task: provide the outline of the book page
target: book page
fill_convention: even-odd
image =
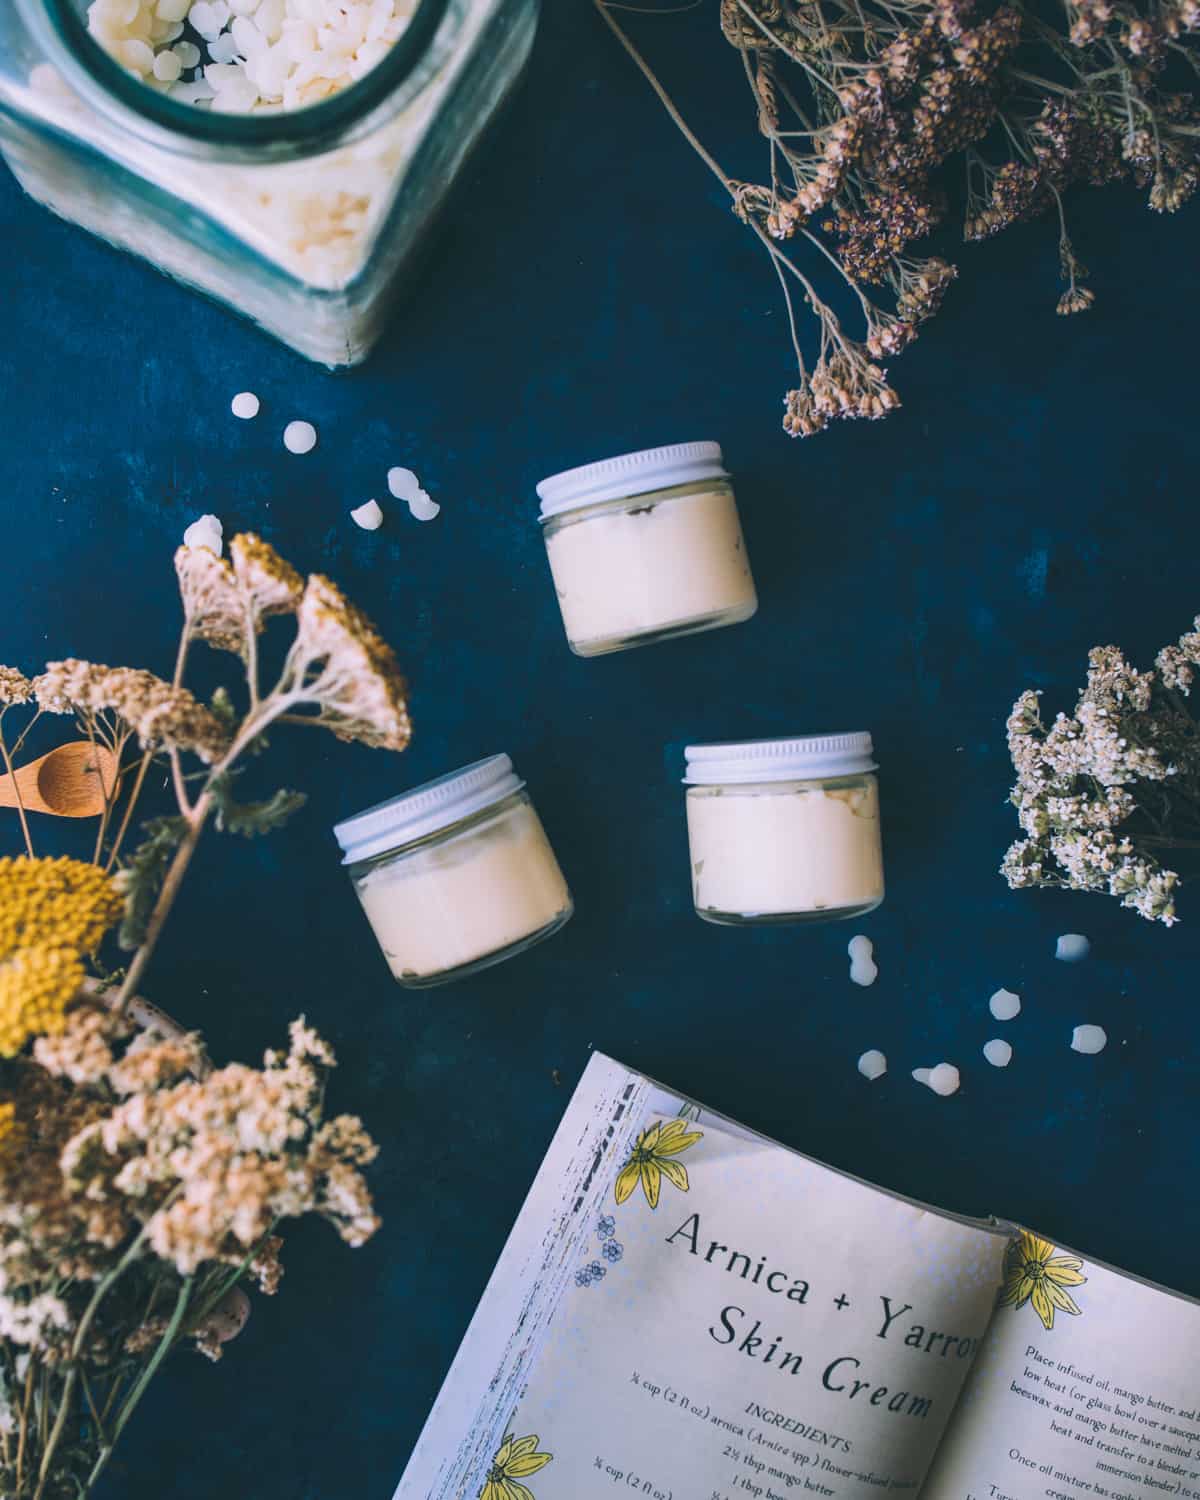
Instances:
[[[1008,1257],[1001,1303],[921,1500],[1161,1500],[1164,1495],[1196,1500],[1200,1491],[1200,1305],[1077,1256],[1023,1231]]]
[[[605,1161],[597,1204],[573,1253],[572,1272],[488,1469],[460,1492],[472,1500],[598,1500],[636,1495],[655,1500],[774,1500],[801,1495],[843,1500],[917,1494],[992,1315],[1008,1234],[890,1196],[657,1092],[628,1121]]]

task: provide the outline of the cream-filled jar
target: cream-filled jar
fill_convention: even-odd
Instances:
[[[450,982],[513,956],[555,933],[573,915],[572,897],[538,815],[508,755],[496,755],[382,803],[337,825],[334,831],[355,889],[394,977],[404,986],[418,988]]]
[[[743,621],[756,612],[757,599],[734,493],[717,442],[692,442],[637,452],[572,469],[543,480],[537,487],[547,553],[569,644],[578,656],[595,656]]]
[[[780,740],[687,746],[686,807],[695,909],[704,920],[724,924],[816,922],[857,917],[881,904],[884,894],[878,787],[871,734],[845,733]]]

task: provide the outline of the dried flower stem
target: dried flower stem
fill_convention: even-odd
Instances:
[[[194,805],[189,799],[183,784],[178,752],[171,752],[172,772],[180,814],[187,822],[187,830],[169,867],[147,926],[146,934],[129,965],[117,995],[116,1008],[125,1012],[141,982],[214,806],[213,783],[232,769],[241,753],[262,733],[277,714],[269,706],[255,717],[249,718],[225,755],[209,772],[204,788]]]
[[[145,750],[141,757],[132,787],[128,796],[124,813],[103,868],[109,873],[115,867],[119,854],[141,794],[147,772],[153,759],[153,753]]]
[[[1063,196],[1069,187],[1131,178],[1149,191],[1150,208],[1172,213],[1200,186],[1200,97],[1178,89],[1165,64],[1184,59],[1199,76],[1200,0],[1064,0],[1065,25],[1054,26],[1026,0],[908,0],[720,0],[720,30],[737,52],[768,152],[762,183],[733,181],[700,141],[606,0],[594,0],[598,11],[695,151],[731,194],[735,215],[775,242],[800,237],[854,289],[866,328],[860,342],[845,336],[826,298],[805,297],[817,326],[819,354],[808,364],[798,351],[799,387],[787,393],[784,426],[791,435],[811,435],[836,419],[881,417],[900,404],[881,362],[901,353],[936,312],[957,269],[938,257],[915,261],[908,247],[934,230],[946,212],[940,177],[957,156],[964,160],[967,188],[966,239],[975,240],[1058,209],[1062,280],[1057,312],[1082,313],[1095,301],[1067,233]],[[880,305],[871,287],[893,291],[895,310]],[[783,275],[794,346],[799,332]],[[796,266],[772,257],[777,275]]]
[[[0,757],[3,761],[4,769],[13,787],[18,815],[27,853],[30,858],[34,857],[34,849],[27,817],[19,785],[16,779],[12,757],[6,743],[2,728],[5,708],[0,708]]]
[[[196,809],[188,819],[188,829],[169,867],[148,923],[145,936],[129,965],[117,996],[116,1008],[122,1012],[127,1009],[150,961],[202,834],[211,804],[202,797]]]
[[[175,558],[185,612],[172,683],[145,671],[70,660],[51,663],[37,679],[0,666],[0,709],[37,702],[37,713],[72,714],[91,745],[117,756],[118,781],[106,790],[92,863],[32,858],[0,860],[0,960],[11,983],[0,997],[0,1200],[13,1205],[0,1224],[0,1376],[10,1392],[23,1380],[19,1410],[0,1433],[0,1491],[14,1500],[82,1500],[105,1469],[116,1443],[166,1356],[185,1339],[215,1360],[238,1314],[239,1281],[249,1275],[266,1294],[279,1284],[277,1221],[318,1213],[350,1244],[362,1244],[378,1226],[362,1171],[375,1146],[353,1116],[322,1121],[323,1079],[335,1056],[303,1020],[293,1023],[289,1050],[267,1053],[263,1068],[213,1068],[200,1041],[136,995],[207,824],[248,836],[277,828],[304,800],[283,788],[261,802],[236,801],[234,776],[272,724],[284,718],[385,748],[404,749],[410,733],[403,681],[390,650],[358,610],[325,578],[303,579],[257,537],[234,537],[229,561],[184,548]],[[182,685],[191,643],[196,638],[239,656],[250,706],[241,717],[224,687],[207,707]],[[149,821],[143,843],[122,861],[120,854],[155,757],[168,763],[177,813]],[[295,616],[295,636],[274,689],[261,694],[256,637],[270,613]],[[104,939],[117,924],[132,958],[121,980],[88,972]],[[136,734],[142,753],[123,814],[113,833],[126,747]],[[0,758],[11,767],[14,751],[0,735]]]
[[[621,45],[641,71],[674,122],[689,143],[713,173],[732,194],[733,188],[731,180],[689,127],[672,99],[640,51],[626,32],[612,16],[610,5],[604,0],[593,0],[596,8]]]

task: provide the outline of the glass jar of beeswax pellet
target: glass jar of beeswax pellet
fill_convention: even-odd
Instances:
[[[54,212],[233,307],[306,356],[331,367],[359,362],[372,346],[451,183],[523,67],[531,46],[539,0],[4,0],[0,7],[0,148],[23,188]]]
[[[334,830],[355,888],[394,977],[404,986],[418,988],[447,983],[503,961],[550,936],[565,924],[573,912],[572,897],[537,813],[508,756],[498,754],[344,820]]]
[[[878,788],[871,735],[867,733],[845,733],[780,740],[690,746],[686,750],[686,808],[695,910],[703,919],[720,924],[807,923],[857,917],[880,905],[884,895]]]
[[[757,598],[732,487],[717,442],[690,442],[629,454],[554,475],[537,485],[546,549],[569,644],[577,655],[590,657],[744,621],[756,612]]]

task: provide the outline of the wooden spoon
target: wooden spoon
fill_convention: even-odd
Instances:
[[[0,807],[18,807],[18,788],[21,804],[27,811],[74,818],[97,816],[103,812],[106,800],[115,785],[118,770],[117,757],[106,747],[85,741],[65,744],[8,775],[0,776]]]

